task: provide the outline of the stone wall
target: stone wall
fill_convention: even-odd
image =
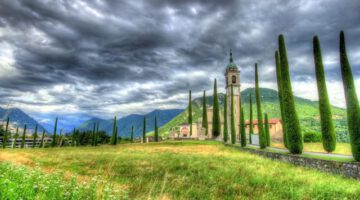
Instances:
[[[252,153],[258,154],[258,155],[276,160],[278,160],[296,165],[317,169],[326,172],[343,175],[344,176],[353,178],[360,179],[360,162],[344,162],[324,160],[312,158],[307,158],[295,155],[270,152],[254,149],[243,148],[237,147],[238,149]]]

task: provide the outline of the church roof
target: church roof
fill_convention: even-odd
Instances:
[[[229,62],[227,66],[227,68],[232,69],[237,69],[237,65],[233,62],[232,51],[230,48],[230,55]]]

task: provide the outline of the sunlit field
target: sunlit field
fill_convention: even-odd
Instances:
[[[323,147],[323,144],[320,142],[316,143],[304,143],[304,152],[313,152],[326,153],[326,152]],[[331,152],[335,154],[352,155],[351,150],[350,144],[348,143],[336,143],[336,148],[334,152]],[[282,143],[272,143],[271,146],[273,147],[280,148],[284,148],[284,144]]]
[[[275,161],[264,158],[228,147],[216,142],[197,142],[168,142],[144,144],[122,144],[114,146],[38,149],[8,149],[0,151],[0,189],[1,199],[58,199],[360,199],[360,185],[359,181]]]

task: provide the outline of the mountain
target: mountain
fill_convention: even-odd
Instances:
[[[295,104],[301,127],[303,132],[320,132],[320,123],[319,118],[318,102],[294,96]],[[270,118],[281,118],[280,113],[280,109],[277,91],[270,89],[264,88],[260,88],[260,92],[263,112],[267,112]],[[337,133],[347,133],[346,110],[338,107],[332,106],[332,110],[335,128]],[[249,88],[241,92],[241,101],[244,108],[245,119],[248,120],[249,118],[249,99],[250,93],[252,93],[253,101],[253,116],[255,120],[257,117],[257,113],[255,101],[255,88]],[[185,110],[162,127],[159,129],[161,134],[168,134],[169,129],[182,123],[187,123],[187,110]],[[193,117],[193,121],[201,120],[202,116],[202,97],[193,100],[192,103]],[[221,109],[223,109],[224,103],[224,94],[218,94],[219,98],[219,102]],[[206,98],[207,106],[212,106],[213,98],[211,95]]]
[[[2,124],[5,124],[8,117],[10,118],[10,124],[12,128],[14,128],[18,127],[21,129],[23,128],[26,123],[27,127],[27,130],[32,131],[35,129],[36,124],[38,124],[38,132],[42,132],[44,129],[45,128],[34,119],[21,110],[17,108],[13,108],[7,109],[0,108],[0,122],[1,120]],[[46,128],[45,131],[47,131]]]
[[[144,115],[132,114],[116,120],[119,131],[120,137],[129,137],[131,133],[131,126],[134,126],[134,137],[142,136],[143,119]],[[158,119],[158,127],[162,126],[167,123],[172,119],[177,116],[185,110],[182,109],[170,109],[166,110],[155,110],[145,115],[146,119],[146,129],[148,133],[154,130],[154,121],[156,115]],[[79,126],[78,125],[78,129],[83,130],[92,130],[95,123],[99,122],[100,126],[99,130],[104,130],[110,135],[113,129],[113,119],[91,118]]]

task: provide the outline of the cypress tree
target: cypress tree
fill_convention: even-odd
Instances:
[[[328,152],[334,151],[336,147],[336,136],[332,118],[332,114],[328,96],[325,78],[323,65],[322,60],[321,49],[319,40],[316,35],[313,40],[314,59],[316,76],[319,99],[319,107],[321,124],[322,136],[322,141],[324,149]]]
[[[143,124],[143,143],[146,143],[146,118],[144,115]]]
[[[52,147],[55,147],[56,145],[56,134],[57,128],[58,118],[56,117],[54,128],[53,135],[52,143]]]
[[[8,117],[7,119],[6,126],[3,139],[3,148],[6,148],[7,143],[8,139],[8,130],[10,118]]]
[[[215,79],[214,83],[214,87],[213,104],[213,111],[212,128],[212,136],[215,138],[219,136],[221,131],[220,113],[219,108],[219,104],[217,90],[217,80]]]
[[[269,122],[268,115],[269,114],[265,113],[265,128],[266,144],[268,146],[270,146],[270,135]]]
[[[351,67],[347,57],[344,32],[342,30],[340,33],[340,55],[341,71],[344,88],[347,108],[347,114],[348,126],[350,137],[351,148],[353,156],[356,161],[360,161],[360,116],[359,103],[356,92],[356,86],[355,88]]]
[[[230,109],[231,115],[231,119],[230,117],[231,123],[231,143],[234,144],[236,143],[236,134],[235,121],[234,108],[234,104],[233,89],[233,85],[231,85],[231,111]]]
[[[258,131],[260,147],[262,149],[266,148],[266,137],[264,131],[263,121],[262,114],[261,102],[260,95],[259,87],[258,70],[258,66],[256,62],[255,67],[255,91],[257,108],[258,122]]]
[[[280,59],[278,51],[275,52],[276,73],[278,90],[278,94],[280,109],[282,123],[283,139],[284,145],[287,149],[288,147],[287,137],[286,128],[286,124],[284,112],[283,101],[282,81],[281,74],[281,68]]]
[[[202,122],[202,127],[205,128],[205,134],[207,137],[208,133],[208,125],[207,112],[206,97],[205,91],[204,89],[203,98],[203,107]]]
[[[244,114],[244,109],[241,107],[240,124],[240,128],[241,142],[241,146],[244,147],[245,147],[247,142],[246,137],[245,123]]]
[[[191,94],[191,90],[189,90],[189,99],[188,114],[188,122],[190,126],[190,136],[192,136],[192,109]]]
[[[35,130],[33,135],[33,139],[32,148],[35,148],[36,144],[36,142],[38,135],[37,134],[38,126],[36,123]]]
[[[25,144],[26,129],[27,128],[26,125],[26,123],[24,126],[22,138],[21,144],[21,148],[24,148]]]
[[[117,143],[117,127],[116,116],[114,116],[113,127],[112,136],[110,142],[111,145],[116,145]]]
[[[291,84],[288,61],[287,59],[285,43],[283,35],[279,35],[279,43],[280,61],[281,71],[282,87],[283,103],[286,131],[287,137],[289,151],[294,154],[301,154],[303,150],[303,136],[302,136],[299,122],[295,107],[293,94]]]
[[[224,129],[223,127],[224,132],[223,130],[224,142],[227,143],[228,141],[228,126],[227,111],[227,97],[225,94],[224,101]]]
[[[131,129],[131,138],[130,139],[132,144],[134,141],[134,136],[133,138],[134,134],[134,126],[132,126]]]
[[[98,144],[98,139],[99,131],[99,127],[100,125],[98,121],[95,135],[94,144],[94,146],[97,146]]]
[[[96,126],[97,126],[95,121],[93,125],[92,138],[91,145],[94,146],[95,146],[95,142],[96,132]]]
[[[61,147],[63,142],[62,128],[61,130],[60,128],[60,132],[58,142],[58,146]]]
[[[43,131],[41,141],[39,147],[40,148],[44,147],[44,139],[45,135],[45,131],[43,128]]]
[[[158,127],[157,122],[157,118],[155,115],[155,125],[154,136],[155,142],[159,142],[159,138]]]
[[[75,135],[76,137],[75,133],[76,135],[76,130],[74,127],[72,135],[72,145],[70,146],[75,146],[76,144],[76,140]]]
[[[16,132],[14,136],[13,147],[14,148],[15,148],[17,141],[17,140],[19,136],[19,129],[17,126],[16,131]]]
[[[249,130],[249,143],[252,144],[252,134],[254,134],[253,125],[253,113],[252,98],[252,94],[250,91],[250,100],[249,104],[250,110],[249,114],[250,112],[249,127],[250,125]]]

